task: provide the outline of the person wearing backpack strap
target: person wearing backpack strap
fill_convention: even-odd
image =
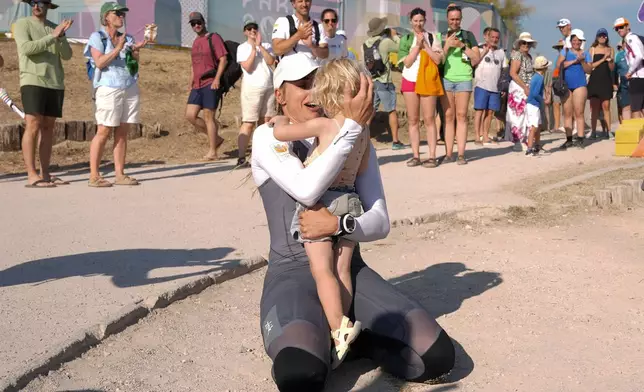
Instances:
[[[84,54],[90,61],[95,70],[92,81],[95,92],[96,121],[97,129],[90,146],[90,176],[88,185],[92,187],[109,187],[113,185],[100,175],[99,168],[102,156],[110,134],[114,133],[114,145],[115,185],[139,185],[138,181],[124,173],[128,131],[132,124],[140,124],[140,93],[138,85],[138,62],[140,49],[148,43],[144,40],[137,44],[133,36],[118,32],[124,27],[127,8],[115,2],[107,2],[102,5],[100,12],[100,21],[103,29],[91,34],[85,47]]]
[[[318,22],[313,20],[310,15],[312,0],[290,0],[294,10],[294,14],[278,18],[275,23],[272,34],[272,43],[273,49],[276,55],[281,57],[297,53],[308,53],[319,62],[329,56],[328,39],[324,30],[319,26]]]
[[[374,115],[382,102],[384,112],[388,113],[388,120],[392,135],[392,149],[395,150],[405,149],[404,144],[400,141],[398,133],[399,127],[396,109],[397,105],[397,100],[396,89],[391,76],[391,70],[390,53],[397,53],[399,49],[400,39],[395,30],[386,28],[388,18],[374,18],[369,21],[367,34],[370,38],[365,41],[363,45],[363,57],[368,70],[370,71],[374,85],[373,92]]]
[[[451,3],[447,8],[448,31],[443,33],[443,49],[445,56],[443,71],[443,81],[445,89],[445,95],[441,97],[441,105],[445,111],[445,138],[446,152],[445,163],[454,161],[452,157],[454,140],[456,135],[458,154],[457,164],[462,165],[467,164],[465,153],[467,138],[468,107],[473,88],[473,70],[478,64],[480,60],[480,54],[476,38],[473,33],[461,28],[462,16],[461,7]]]
[[[192,64],[190,78],[191,91],[188,99],[185,116],[187,120],[200,131],[207,134],[209,139],[209,150],[204,160],[219,160],[217,152],[224,140],[218,133],[219,127],[214,114],[222,97],[221,90],[222,75],[226,67],[228,59],[228,52],[220,34],[209,34],[202,13],[192,11],[189,15],[189,22],[193,30],[197,35],[193,43],[191,51],[191,58]],[[203,110],[203,119],[198,116]]]
[[[626,61],[629,69],[624,77],[628,80],[631,111],[632,118],[640,118],[644,117],[644,38],[632,32],[629,21],[625,18],[618,18],[614,24],[614,28],[618,35],[623,39]]]
[[[262,37],[257,23],[253,21],[245,22],[243,31],[248,40],[237,47],[236,61],[241,65],[243,72],[241,91],[242,124],[238,136],[238,167],[246,167],[250,165],[246,158],[246,150],[255,125],[260,126],[270,120],[276,113],[276,105],[273,84],[273,71],[271,67],[275,64],[275,58],[272,52],[271,44],[262,42]]]

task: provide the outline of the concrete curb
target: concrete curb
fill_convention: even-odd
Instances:
[[[219,284],[259,269],[267,265],[267,260],[263,257],[257,256],[241,261],[237,267],[223,271],[214,272],[194,279],[182,285],[152,297],[125,306],[102,322],[93,326],[69,339],[41,357],[31,361],[20,370],[16,376],[11,377],[0,385],[0,391],[7,392],[19,391],[36,378],[57,369],[62,365],[78,357],[110,336],[119,333],[148,315],[151,311],[166,307],[174,302],[184,299],[191,295],[197,294],[212,285]]]

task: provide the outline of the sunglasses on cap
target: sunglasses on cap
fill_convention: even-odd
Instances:
[[[322,21],[326,24],[335,23],[333,24],[337,23],[337,19],[335,18],[331,18],[333,19],[325,19]]]
[[[446,11],[449,12],[456,10],[457,11],[462,11],[461,7],[456,5],[451,5],[447,7]]]
[[[203,22],[201,21],[191,21],[189,22],[192,27],[196,26],[197,25],[201,26],[202,24],[203,26]]]

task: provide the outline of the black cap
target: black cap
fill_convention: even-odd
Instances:
[[[189,15],[189,22],[196,21],[205,21],[205,20],[202,14],[198,12],[191,12]]]

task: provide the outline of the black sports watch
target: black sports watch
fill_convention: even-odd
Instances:
[[[339,223],[339,229],[337,235],[351,234],[355,231],[356,225],[355,219],[352,215],[348,214],[344,214],[338,217]]]

